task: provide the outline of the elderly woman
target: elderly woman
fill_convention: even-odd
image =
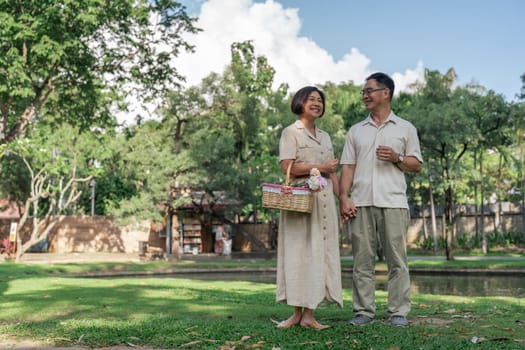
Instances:
[[[279,154],[281,168],[284,174],[292,161],[291,175],[295,184],[308,183],[312,175],[323,175],[322,181],[315,181],[313,211],[312,214],[281,210],[278,243],[276,300],[294,307],[293,314],[287,319],[277,324],[277,328],[288,328],[298,324],[303,327],[318,329],[323,329],[328,327],[317,322],[313,315],[314,311],[322,302],[333,303],[343,307],[338,237],[339,229],[339,220],[335,200],[338,196],[338,181],[336,173],[338,162],[334,155],[330,136],[316,126],[316,120],[324,115],[325,99],[324,93],[316,87],[308,86],[299,90],[292,99],[291,111],[299,117],[294,123],[283,130],[280,141]]]

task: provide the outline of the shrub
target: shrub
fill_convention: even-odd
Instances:
[[[416,246],[424,250],[433,250],[434,243],[432,237],[426,237],[428,238],[421,239],[415,242]],[[442,236],[438,236],[438,247],[436,248],[440,249],[438,250],[445,249],[446,246],[444,238]]]

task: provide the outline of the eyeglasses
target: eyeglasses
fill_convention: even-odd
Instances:
[[[388,88],[377,88],[375,89],[369,88],[367,89],[361,90],[361,94],[362,96],[367,95],[369,95],[374,92],[384,90]]]

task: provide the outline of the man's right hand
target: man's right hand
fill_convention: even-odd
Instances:
[[[357,209],[355,205],[352,201],[347,198],[344,198],[340,200],[340,209],[342,220],[343,223],[352,219],[356,217],[357,213]]]

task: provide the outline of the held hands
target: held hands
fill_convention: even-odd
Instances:
[[[386,161],[390,162],[395,163],[397,162],[399,158],[399,154],[393,150],[393,148],[386,146],[379,145],[376,150],[376,156],[378,160]]]
[[[357,213],[357,209],[354,203],[347,198],[340,200],[340,210],[342,219],[342,223],[344,223],[356,217]]]

